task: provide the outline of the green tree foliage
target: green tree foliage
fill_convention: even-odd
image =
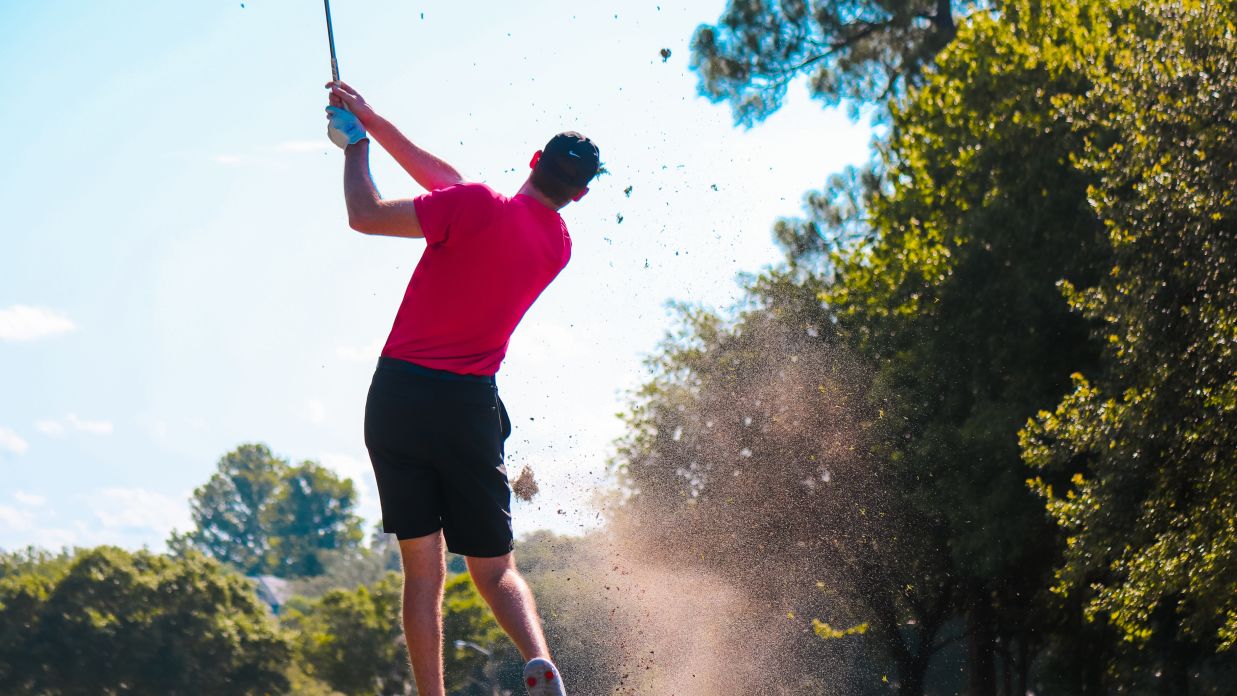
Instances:
[[[1069,312],[1056,287],[1062,278],[1087,283],[1096,280],[1106,254],[1102,228],[1087,204],[1086,191],[1093,178],[1071,164],[1085,137],[1053,109],[1053,100],[1087,93],[1087,65],[1103,60],[1112,43],[1108,18],[1112,3],[1010,2],[1001,18],[976,14],[962,28],[919,87],[893,108],[877,172],[851,171],[809,199],[811,218],[784,222],[775,229],[796,272],[819,276],[820,295],[844,342],[875,370],[870,398],[884,415],[872,452],[907,505],[944,526],[958,608],[967,618],[969,690],[977,695],[996,691],[998,672],[1014,676],[1009,689],[1018,693],[1051,625],[1064,619],[1055,600],[1041,591],[1058,551],[1057,536],[1041,505],[1027,490],[1016,434],[1026,418],[1067,390],[1069,372],[1098,361],[1098,346],[1089,339],[1087,321]]]
[[[307,462],[289,470],[281,482],[281,487],[264,512],[264,523],[269,532],[271,551],[267,572],[284,577],[302,577],[320,574],[324,569],[323,554],[337,549],[357,549],[362,538],[361,521],[354,513],[357,496],[352,480],[338,478],[334,473],[314,462]]]
[[[372,532],[368,548],[345,548],[322,552],[319,557],[323,564],[323,572],[317,575],[291,580],[290,587],[293,594],[309,598],[317,598],[334,588],[354,588],[361,585],[373,585],[379,582],[391,571],[400,571],[401,565],[398,543],[394,535],[383,532],[380,522]]]
[[[191,512],[196,528],[184,536],[174,535],[168,546],[178,549],[192,547],[213,558],[233,566],[247,575],[264,572],[270,550],[268,532],[263,523],[262,511],[274,496],[288,468],[287,462],[274,456],[266,446],[261,444],[246,444],[223,456],[217,464],[217,471],[206,484],[196,489],[191,500]]]
[[[461,573],[449,578],[444,589],[443,622],[445,647],[444,654],[444,677],[448,692],[464,693],[479,682],[484,683],[495,677],[493,668],[487,669],[487,665],[494,657],[521,666],[520,657],[498,624],[487,604],[477,591],[468,573]],[[478,651],[475,647],[479,647],[491,655]],[[517,681],[517,688],[523,687]]]
[[[1104,369],[1075,375],[1074,390],[1051,412],[1042,412],[1023,432],[1024,456],[1044,473],[1034,484],[1069,539],[1058,590],[1086,595],[1088,615],[1102,615],[1120,628],[1126,639],[1146,648],[1142,663],[1163,673],[1171,693],[1187,693],[1196,665],[1178,643],[1196,643],[1232,656],[1237,638],[1237,336],[1237,199],[1237,147],[1232,134],[1237,118],[1237,7],[1229,1],[1152,2],[1139,9],[1115,39],[1122,49],[1095,73],[1096,88],[1062,107],[1082,128],[1103,134],[1089,139],[1079,165],[1099,177],[1089,193],[1106,225],[1114,257],[1108,273],[1091,283],[1062,283],[1071,305],[1096,323],[1096,334],[1107,346]]]
[[[968,694],[1023,693],[1028,685],[1068,694],[1147,688],[1186,694],[1182,673],[1191,669],[1191,693],[1216,693],[1225,680],[1198,656],[1202,642],[1230,651],[1233,589],[1233,238],[1233,4],[1219,2],[1159,3],[1149,12],[1126,0],[1022,0],[990,4],[1000,13],[970,13],[949,43],[894,102],[872,166],[845,171],[808,198],[809,219],[781,221],[774,233],[788,255],[788,268],[761,279],[757,293],[789,293],[782,309],[809,325],[830,328],[872,374],[865,401],[879,413],[867,444],[883,485],[915,515],[943,528],[957,612],[966,617]],[[736,61],[700,61],[702,90],[759,118],[779,103],[760,95],[782,88],[805,55],[793,47],[816,34],[804,4],[733,3],[719,26],[698,55],[722,54]],[[1089,616],[1106,615],[1131,638],[1148,640],[1140,653],[1124,650],[1104,622],[1084,621],[1080,595],[1091,592]],[[1060,401],[1075,371],[1094,376],[1097,386],[1081,381],[1055,414],[1045,414],[1017,439],[1028,417]],[[1052,516],[1026,488],[1026,460],[1042,468]],[[826,86],[846,84],[827,55],[811,68],[824,71]],[[1063,553],[1062,587],[1083,590],[1064,597],[1047,592]],[[658,426],[633,436],[642,448],[662,437]],[[1157,664],[1176,672],[1157,682],[1143,679]],[[726,353],[711,348],[700,359],[721,368]],[[838,623],[819,633],[847,641],[847,626]],[[911,554],[937,552],[929,543]]]
[[[737,123],[750,126],[779,109],[790,83],[805,74],[812,96],[832,106],[848,100],[853,105],[873,101],[880,102],[922,79],[924,70],[957,34],[957,14],[1000,4],[996,2],[971,0],[729,0],[717,24],[699,26],[692,41],[692,66],[700,75],[699,92],[716,102],[728,101]]]
[[[281,618],[293,634],[301,665],[307,674],[345,695],[415,693],[402,629],[401,610],[402,580],[400,573],[389,572],[375,584],[329,590],[316,599],[297,597],[289,602]],[[515,667],[506,676],[506,688],[520,688],[520,657],[499,626],[467,574],[455,574],[446,581],[443,606],[445,685],[452,696],[472,694],[477,686],[497,683],[500,664]]]
[[[274,574],[283,577],[310,576],[323,573],[326,553],[341,549],[357,549],[362,538],[361,522],[354,512],[357,496],[352,480],[341,478],[310,460],[294,467],[285,460],[274,456],[264,444],[245,444],[221,458],[212,479],[194,491],[191,507],[195,528],[186,534],[173,534],[168,545],[175,550],[195,548],[248,574]]]
[[[353,695],[408,693],[412,690],[410,672],[400,617],[401,578],[398,573],[390,573],[372,586],[330,590],[316,600],[295,597],[284,610],[283,621],[292,630],[299,655],[308,673],[342,694]]]
[[[289,686],[283,671],[290,654],[289,645],[243,578],[195,552],[176,559],[144,552],[130,553],[111,547],[99,547],[73,556],[27,560],[26,568],[0,576],[0,692],[8,694],[105,694],[122,693],[195,694],[264,694],[281,692]]]
[[[1048,665],[1060,690],[1089,691],[1138,684],[1121,669],[1103,675],[1118,651],[1104,627],[1077,624],[1077,597],[1062,599],[1045,592],[1064,543],[1027,489],[1017,434],[1027,418],[1068,392],[1070,372],[1097,373],[1107,333],[1124,333],[1115,350],[1146,351],[1150,334],[1176,339],[1111,394],[1146,384],[1164,364],[1206,371],[1206,380],[1178,382],[1182,391],[1209,400],[1216,418],[1164,409],[1164,421],[1133,412],[1145,435],[1174,423],[1208,424],[1214,434],[1233,430],[1222,384],[1232,384],[1227,318],[1232,286],[1203,256],[1221,265],[1233,255],[1217,238],[1231,229],[1231,198],[1231,152],[1212,144],[1232,128],[1231,100],[1217,84],[1228,80],[1232,20],[1216,1],[1194,7],[1213,21],[1210,40],[1182,25],[1174,47],[1126,1],[1010,1],[970,15],[895,103],[874,166],[844,172],[808,199],[810,219],[781,221],[775,234],[789,255],[788,271],[765,282],[812,292],[825,308],[795,299],[795,312],[821,316],[816,325],[835,326],[845,344],[875,371],[868,397],[889,427],[873,430],[872,454],[906,505],[944,527],[958,611],[965,614],[970,694],[1023,691],[1030,664]],[[829,89],[845,83],[818,32],[806,4],[732,3],[719,27],[701,27],[698,61],[704,92],[747,111],[747,123],[778,107],[776,96],[806,57]],[[1090,508],[1112,534],[1095,537],[1118,555],[1127,523],[1137,523],[1144,497],[1163,490],[1154,540],[1173,539],[1143,557],[1142,576],[1176,560],[1178,596],[1187,582],[1205,588],[1211,603],[1190,600],[1213,620],[1231,606],[1231,547],[1223,545],[1223,523],[1232,519],[1231,496],[1201,463],[1232,446],[1227,440],[1207,440],[1210,456],[1182,463],[1213,488],[1190,487],[1191,477],[1169,476],[1149,493],[1137,485],[1155,478],[1120,476],[1124,491],[1137,491],[1121,509]],[[1096,305],[1097,292],[1075,293],[1075,303],[1095,311],[1071,316],[1058,286],[1106,289],[1156,319],[1114,320],[1116,303]],[[1089,197],[1117,212],[1120,235],[1142,240],[1118,263]],[[1132,172],[1128,152],[1158,140],[1180,143],[1186,157],[1145,150]],[[1206,217],[1209,233],[1184,242],[1162,230],[1165,224],[1183,226]],[[1184,498],[1213,513],[1187,532],[1178,525]],[[1140,89],[1114,86],[1135,69],[1165,78]],[[1174,253],[1191,265],[1167,283],[1132,288],[1168,273]],[[1120,590],[1146,607],[1159,596],[1146,585]],[[1104,574],[1138,576],[1131,567],[1102,567],[1112,556],[1094,554]],[[1115,419],[1119,401],[1095,400],[1095,413]],[[1058,510],[1075,523],[1090,498]],[[1144,197],[1158,185],[1179,209]],[[1212,324],[1188,336],[1182,330],[1207,313]],[[1182,317],[1175,309],[1184,297],[1204,297]],[[1092,329],[1104,320],[1120,323],[1094,340]],[[915,42],[887,33],[902,51],[913,52]],[[1129,602],[1119,608],[1138,627],[1138,615]],[[1141,112],[1158,108],[1158,132]],[[1064,447],[1075,469],[1087,458]],[[1175,554],[1192,542],[1200,558]],[[1123,457],[1142,446],[1129,437]],[[1127,231],[1131,225],[1150,225],[1148,234]],[[1196,544],[1208,533],[1217,545]],[[813,40],[819,52],[801,52]],[[1125,126],[1110,114],[1127,114]]]
[[[0,692],[29,693],[35,677],[41,670],[30,662],[30,631],[38,626],[41,614],[49,596],[72,564],[72,556],[67,552],[57,555],[31,547],[23,551],[0,554]]]

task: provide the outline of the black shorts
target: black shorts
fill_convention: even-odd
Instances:
[[[511,552],[513,545],[510,505],[511,494],[504,463],[504,443],[512,428],[492,377],[459,375],[385,357],[380,359],[367,398],[364,432],[379,491],[384,530],[402,540],[431,534],[442,529],[448,550],[464,556],[495,557]]]

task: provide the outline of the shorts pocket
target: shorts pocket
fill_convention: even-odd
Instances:
[[[502,442],[509,438],[512,432],[512,425],[507,411],[501,399],[502,398],[496,397],[500,432]]]

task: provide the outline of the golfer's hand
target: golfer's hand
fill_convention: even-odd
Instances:
[[[363,125],[368,125],[376,117],[376,113],[358,92],[345,83],[340,81],[327,83],[326,87],[331,90],[329,98],[331,105],[347,109],[358,118]]]
[[[332,105],[326,108],[328,123],[328,138],[340,148],[346,148],[366,138],[367,134],[365,129],[355,115],[340,107]]]

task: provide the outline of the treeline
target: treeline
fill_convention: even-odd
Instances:
[[[615,467],[628,496],[615,517],[637,523],[648,550],[731,582],[755,606],[778,607],[799,630],[778,633],[780,661],[765,684],[735,684],[744,692],[872,694],[1222,694],[1233,684],[1237,633],[1237,242],[1234,193],[1237,189],[1237,4],[1222,1],[1018,0],[1003,2],[732,2],[718,23],[698,30],[693,57],[704,94],[734,106],[737,120],[751,125],[776,109],[791,77],[807,72],[813,94],[828,103],[873,101],[883,122],[871,166],[841,173],[807,197],[808,216],[775,225],[786,264],[749,279],[745,305],[728,315],[684,306],[682,325],[649,361],[655,376],[634,398]]]
[[[34,549],[0,554],[0,693],[9,694],[415,694],[401,629],[399,555],[393,539],[377,530],[366,544],[355,511],[354,484],[311,461],[294,466],[261,444],[243,445],[220,459],[215,475],[192,495],[194,529],[171,535],[168,554],[100,547],[55,553]],[[454,558],[444,606],[447,680],[452,695],[491,694],[491,688],[520,689],[520,662],[458,560]],[[530,558],[550,552],[553,537],[541,537],[543,544],[531,543]]]

